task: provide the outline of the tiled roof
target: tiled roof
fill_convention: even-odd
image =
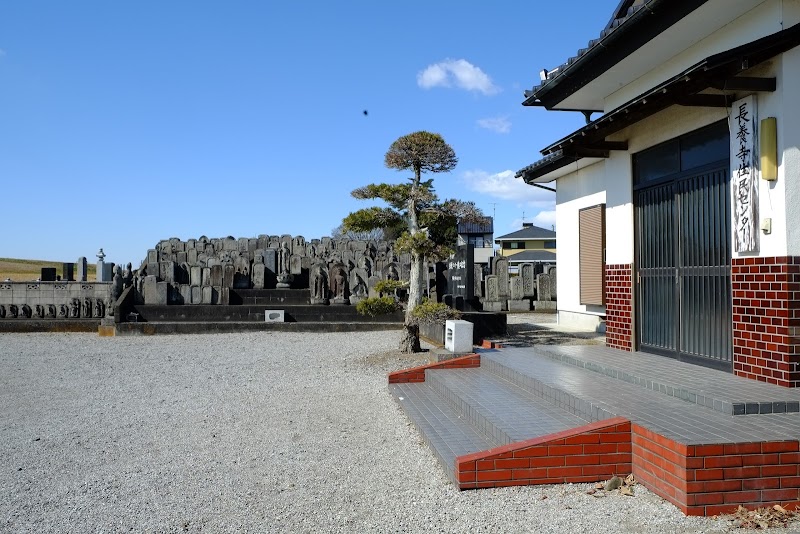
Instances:
[[[549,262],[556,263],[556,253],[542,250],[527,250],[512,255],[506,256],[510,263],[541,262]]]
[[[631,19],[632,15],[644,8],[645,4],[631,5],[621,13],[619,11],[625,6],[622,4],[634,4],[630,1],[623,0],[615,15],[598,37],[589,41],[586,47],[579,49],[575,55],[569,58],[566,62],[555,68],[547,72],[546,76],[540,85],[534,87],[530,90],[524,92],[525,98],[530,98],[554,80],[563,75],[566,70],[587,53],[599,44],[605,38],[626,22]]]
[[[495,241],[508,240],[544,239],[556,239],[556,232],[536,226],[529,226],[522,229],[496,238]]]
[[[532,96],[549,83],[563,74],[571,65],[577,61],[623,24],[629,20],[633,14],[644,8],[644,4],[630,6],[623,15],[614,17],[600,34],[597,39],[593,39],[583,48],[579,49],[577,53],[559,66],[549,71],[541,84],[536,86],[529,91],[525,91],[525,98]]]
[[[777,55],[800,45],[800,23],[759,39],[710,56],[612,110],[567,136],[542,150],[545,157],[518,171],[515,176],[529,182],[581,159],[587,157],[584,149],[606,145],[606,137],[642,120],[672,105],[694,98],[730,100],[731,96],[700,94],[704,90],[709,88],[724,89],[728,81],[735,81],[737,75],[764,62]],[[607,157],[595,151],[596,156]]]

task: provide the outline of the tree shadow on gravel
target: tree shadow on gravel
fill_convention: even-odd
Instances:
[[[549,327],[523,323],[521,324],[507,324],[507,336],[492,339],[508,347],[529,347],[539,345],[600,345],[604,343],[604,337],[600,334],[589,332],[572,333],[560,331]]]
[[[390,350],[373,353],[361,359],[365,366],[379,369],[387,373],[394,371],[422,365],[429,363],[427,350],[417,353],[406,353],[399,350]]]

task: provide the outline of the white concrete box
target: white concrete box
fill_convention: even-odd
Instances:
[[[473,323],[462,320],[447,320],[445,326],[445,348],[454,353],[467,353],[472,352],[473,344]]]
[[[284,310],[265,310],[265,322],[285,322]]]

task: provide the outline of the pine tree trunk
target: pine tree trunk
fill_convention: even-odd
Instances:
[[[422,300],[424,279],[423,272],[424,259],[413,250],[409,281],[409,293],[404,324],[404,333],[398,349],[402,352],[421,352],[419,337],[419,328],[415,323],[411,314],[413,310]],[[412,189],[408,205],[408,221],[409,233],[413,235],[419,232],[418,216],[415,198],[417,189],[420,182],[421,168],[416,165],[414,169],[415,175],[412,185]]]
[[[425,279],[424,266],[424,258],[418,256],[413,254],[410,272],[409,289],[409,294],[405,316],[403,337],[400,342],[399,350],[402,352],[421,352],[421,348],[419,338],[419,328],[415,323],[412,312],[417,305],[421,303],[424,290]]]
[[[403,334],[399,346],[399,350],[404,353],[417,353],[422,351],[419,338],[419,326],[415,324],[404,324]]]

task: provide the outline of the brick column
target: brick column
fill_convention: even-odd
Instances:
[[[633,346],[632,317],[632,264],[610,264],[605,266],[606,333],[606,346],[631,352]]]
[[[800,387],[800,284],[800,256],[789,257],[745,258],[732,259],[733,351],[733,368],[736,375],[789,387]]]

